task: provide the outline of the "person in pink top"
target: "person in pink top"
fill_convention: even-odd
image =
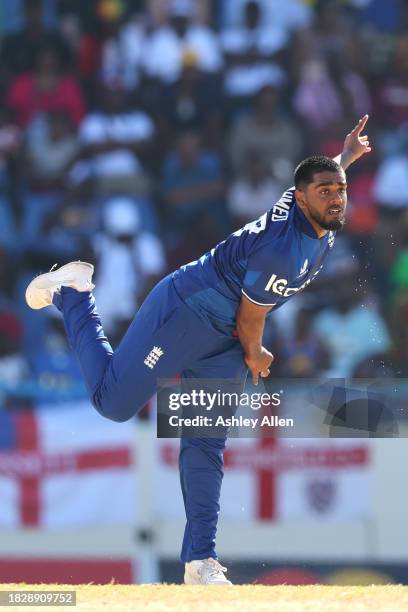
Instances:
[[[44,46],[38,50],[35,59],[33,71],[24,73],[13,80],[7,93],[7,103],[14,113],[18,124],[22,127],[26,127],[37,114],[48,111],[61,110],[66,112],[77,127],[85,112],[84,103],[81,91],[75,79],[68,73],[64,73],[62,57],[54,47]]]

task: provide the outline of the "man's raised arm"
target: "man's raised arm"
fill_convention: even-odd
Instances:
[[[342,153],[334,159],[345,170],[362,156],[370,152],[371,152],[370,144],[367,135],[360,135],[364,129],[370,115],[364,115],[359,121],[352,131],[347,135],[345,139]]]

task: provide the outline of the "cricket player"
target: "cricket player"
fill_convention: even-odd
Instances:
[[[38,309],[54,304],[62,313],[69,342],[79,361],[92,404],[101,415],[114,421],[123,422],[133,417],[156,392],[158,379],[172,378],[180,372],[183,379],[233,379],[244,383],[249,370],[256,385],[260,377],[267,377],[274,356],[261,345],[266,317],[314,280],[333,246],[336,231],[344,226],[347,201],[347,187],[345,171],[349,165],[371,150],[367,136],[362,134],[368,118],[366,114],[346,137],[342,153],[335,160],[322,156],[309,157],[299,164],[294,175],[295,186],[284,193],[281,199],[258,219],[234,233],[198,260],[181,267],[158,283],[145,300],[117,349],[113,351],[104,333],[92,292],[93,265],[82,262],[73,262],[35,278],[26,289],[26,301],[31,308]],[[180,558],[185,565],[185,584],[230,585],[217,558],[215,543],[223,469],[223,453],[226,438],[182,438],[179,461],[181,485],[187,519]]]

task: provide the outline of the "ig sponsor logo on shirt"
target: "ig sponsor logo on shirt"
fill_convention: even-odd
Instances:
[[[283,278],[278,278],[276,274],[272,274],[266,286],[265,287],[265,291],[271,291],[277,294],[282,297],[286,298],[302,290],[309,285],[319,272],[322,266],[313,274],[313,276],[305,281],[301,286],[297,287],[288,287],[288,280]]]

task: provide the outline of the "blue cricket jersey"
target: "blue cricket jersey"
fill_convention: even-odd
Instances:
[[[222,333],[231,334],[236,325],[236,312],[243,294],[254,303],[278,308],[299,291],[303,289],[315,278],[322,266],[323,262],[334,242],[335,232],[329,231],[320,240],[312,226],[296,203],[295,196],[295,189],[291,188],[285,192],[279,201],[267,212],[258,219],[244,226],[199,259],[179,268],[172,275],[174,286],[180,298],[214,329]]]

